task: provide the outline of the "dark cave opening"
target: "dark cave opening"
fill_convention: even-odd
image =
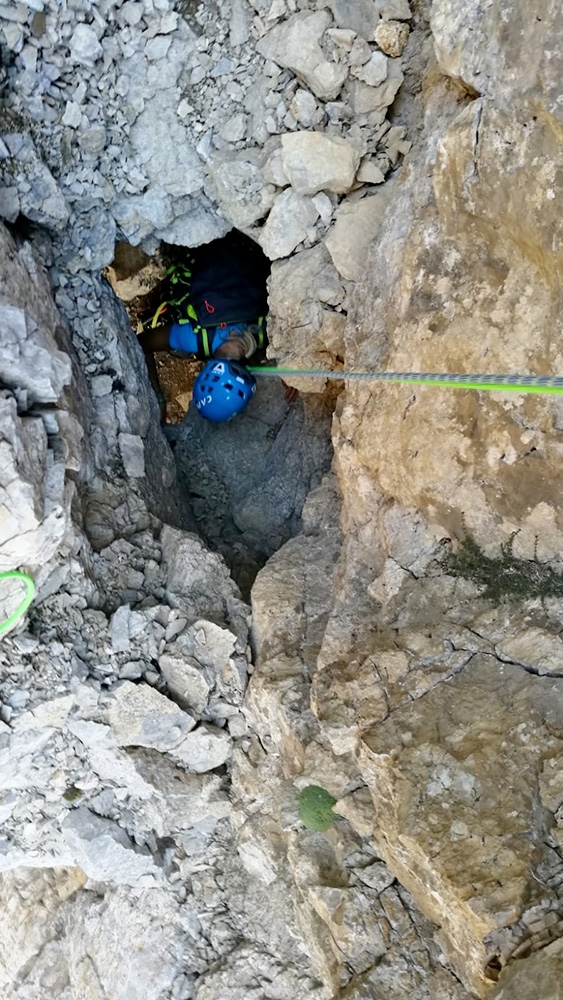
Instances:
[[[247,599],[256,574],[274,552],[300,531],[302,509],[307,495],[329,470],[332,458],[331,429],[334,395],[329,391],[324,394],[299,394],[294,402],[287,402],[282,380],[258,378],[257,392],[245,411],[223,425],[204,421],[191,402],[191,389],[202,362],[189,357],[179,358],[165,354],[156,356],[159,379],[167,398],[167,421],[163,428],[174,454],[180,486],[189,503],[197,529],[210,548],[223,555],[237,584]],[[191,252],[163,244],[152,259],[135,247],[120,242],[110,269],[105,274],[118,296],[122,297],[134,330],[140,328],[140,321],[154,313],[166,294],[166,269]]]

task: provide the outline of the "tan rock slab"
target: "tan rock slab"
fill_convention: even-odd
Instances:
[[[369,247],[379,231],[391,195],[387,188],[374,195],[364,198],[357,202],[344,202],[337,211],[335,224],[326,237],[324,242],[329,251],[334,264],[341,276],[347,280],[360,281],[365,271]]]
[[[383,859],[407,889],[424,914],[440,926],[439,939],[449,961],[467,988],[482,996],[490,984],[489,963],[506,962],[501,937],[494,939],[499,952],[495,959],[489,937],[501,929],[516,925],[526,908],[540,900],[545,891],[532,873],[545,851],[544,821],[536,808],[543,792],[552,808],[560,783],[556,775],[563,770],[563,679],[540,678],[512,665],[500,664],[494,657],[477,654],[461,672],[393,713],[365,734],[357,757],[374,803],[374,838]],[[540,784],[539,776],[546,761],[550,770]]]

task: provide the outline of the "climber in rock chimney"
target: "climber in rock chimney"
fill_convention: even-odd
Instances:
[[[178,357],[196,357],[207,363],[195,380],[193,400],[201,415],[214,422],[224,422],[244,409],[255,391],[255,379],[242,362],[264,355],[266,345],[267,281],[271,265],[256,242],[234,229],[224,237],[189,251],[182,263],[177,263],[169,269],[170,295],[158,308],[138,338],[145,355],[149,376],[160,403],[162,417],[165,418],[165,400],[159,383],[154,352],[169,352]],[[286,386],[286,400],[292,402],[297,391]]]

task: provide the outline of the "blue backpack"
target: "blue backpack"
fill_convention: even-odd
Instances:
[[[171,294],[169,299],[161,304],[153,317],[152,326],[156,326],[160,316],[166,310],[168,319],[179,324],[190,323],[197,337],[199,359],[206,360],[212,356],[212,340],[215,327],[239,323],[252,325],[259,349],[266,344],[265,319],[268,307],[267,292],[267,281],[270,271],[270,263],[256,243],[238,231],[232,231],[226,236],[189,251],[184,262],[174,264],[168,271]]]

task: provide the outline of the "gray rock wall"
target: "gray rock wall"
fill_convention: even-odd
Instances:
[[[40,595],[27,621],[0,646],[0,894],[9,917],[0,931],[0,983],[6,996],[162,1000],[296,1000],[440,998],[557,994],[563,910],[561,903],[561,597],[498,604],[473,582],[450,575],[442,556],[469,531],[489,557],[514,535],[512,552],[532,566],[561,570],[560,414],[558,401],[395,387],[349,387],[340,397],[334,426],[335,470],[306,500],[302,530],[269,559],[252,589],[252,618],[223,561],[190,532],[134,335],[98,272],[111,259],[116,234],[150,250],[162,239],[193,246],[238,225],[261,242],[271,259],[271,353],[292,365],[560,372],[559,31],[555,8],[434,2],[414,19],[403,0],[170,4],[168,0],[59,6],[37,0],[0,7],[6,87],[1,114],[2,216],[11,224],[26,220],[30,243],[1,234],[0,559],[36,574]],[[307,784],[321,784],[336,798],[337,820],[324,835],[305,829],[298,817],[298,793]],[[386,180],[414,141],[405,168]]]
[[[435,927],[442,953],[470,994],[485,996],[498,978],[498,996],[532,988],[528,976],[541,976],[552,992],[561,930],[560,784],[561,758],[561,590],[543,601],[531,583],[533,573],[561,572],[558,399],[352,385],[339,399],[334,427],[335,469],[342,498],[343,543],[334,578],[334,595],[309,691],[301,653],[290,671],[302,681],[294,707],[270,675],[269,650],[292,642],[291,626],[269,617],[260,576],[254,592],[254,619],[264,659],[251,681],[252,705],[262,733],[270,733],[280,758],[279,787],[320,784],[339,800],[335,808],[387,866]],[[560,159],[560,134],[550,66],[561,48],[551,9],[537,13],[523,8],[435,3],[429,17],[438,64],[430,58],[422,72],[422,87],[406,113],[421,132],[403,172],[386,189],[389,198],[344,330],[345,359],[351,367],[423,371],[560,372],[560,246],[557,183]],[[493,598],[478,581],[450,575],[444,555],[471,534],[483,554],[510,565],[510,551],[530,583],[516,600]],[[316,899],[314,907],[323,924],[309,920],[309,933],[326,958],[340,946],[345,908],[341,870],[334,868],[328,879],[316,875],[308,900],[329,883],[334,909]],[[377,995],[380,979],[368,977],[349,986],[350,997]],[[289,546],[270,563],[280,576],[294,564]],[[290,837],[282,822],[279,834],[285,852]],[[521,960],[536,951],[528,972]],[[255,836],[265,854],[263,827]],[[335,976],[334,966],[325,965],[325,977]],[[545,31],[551,57],[544,59]],[[432,996],[430,971],[424,985]]]
[[[73,372],[71,357],[61,348],[65,339],[61,319],[56,309],[45,270],[27,242],[17,246],[3,226],[0,233],[0,343],[1,417],[0,508],[2,512],[0,531],[0,570],[25,568],[44,581],[56,556],[65,548],[68,554],[73,538],[71,505],[77,482],[88,473],[88,448],[85,441],[84,420],[88,418],[88,410],[77,414],[79,400],[83,398],[84,385],[79,381],[71,387]]]

